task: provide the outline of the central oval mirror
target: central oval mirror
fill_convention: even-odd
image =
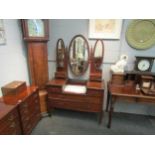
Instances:
[[[93,55],[94,59],[93,57],[94,61],[94,65],[96,69],[99,69],[102,63],[104,52],[104,45],[102,40],[97,40],[94,47],[94,51]]]
[[[60,38],[57,42],[56,50],[57,52],[57,68],[60,68],[58,69],[62,68],[61,69],[64,68],[65,64],[64,65],[65,52],[65,48],[64,41],[61,39]]]
[[[78,35],[74,37],[73,38],[70,43],[69,50],[69,63],[71,70],[74,75],[79,76],[84,74],[88,67],[89,55],[89,46],[87,41],[84,36],[80,35]]]

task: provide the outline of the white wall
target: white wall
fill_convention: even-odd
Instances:
[[[7,41],[5,45],[0,45],[0,87],[14,80],[19,80],[26,81],[28,85],[29,83],[28,71],[27,62],[26,49],[22,38],[21,27],[19,20],[15,20],[11,19],[12,20],[7,19],[9,20],[4,20],[4,24],[6,36],[6,39]],[[0,96],[2,95],[0,90]]]
[[[78,20],[72,19],[62,19],[64,20],[58,19],[52,19],[54,20],[50,20],[50,40],[48,44],[49,60],[49,73],[50,79],[53,78],[56,64],[55,63],[55,57],[56,52],[55,51],[56,43],[59,38],[63,38],[66,46],[69,46],[69,43],[73,36],[78,34],[82,34],[83,35],[88,39],[88,20],[86,19],[76,19]],[[154,47],[144,51],[139,51],[132,48],[128,45],[125,39],[125,33],[130,20],[123,20],[123,23],[121,36],[120,40],[104,40],[105,49],[104,60],[102,66],[103,73],[103,77],[105,81],[108,81],[110,76],[110,72],[109,71],[112,64],[117,61],[121,53],[125,53],[129,55],[129,63],[128,68],[132,67],[133,66],[134,56],[155,56],[154,51],[155,53],[155,45]],[[146,114],[155,115],[155,106],[153,105],[146,106],[145,104],[123,104],[119,103],[118,105],[117,103],[115,110],[121,112],[125,112],[141,114]],[[94,45],[94,41],[90,40],[88,40],[90,45]],[[69,77],[74,78],[74,76],[70,72]],[[153,71],[154,73],[155,71],[155,66],[154,64]]]

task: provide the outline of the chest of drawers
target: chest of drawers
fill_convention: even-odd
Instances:
[[[33,86],[29,87],[26,87],[28,88],[24,91],[15,96],[6,96],[0,99],[0,100],[5,106],[10,107],[15,106],[15,110],[13,111],[16,111],[18,115],[18,120],[15,122],[18,122],[20,126],[22,135],[23,134],[30,134],[34,128],[41,118],[40,106],[39,101],[39,95],[38,88],[36,87],[32,87]],[[7,118],[6,120],[2,117],[1,121],[5,123],[3,124],[7,124],[8,122]],[[8,134],[10,134],[9,132],[8,130]],[[9,114],[8,112],[7,116]],[[7,114],[7,111],[6,112]],[[7,130],[6,131],[7,133]]]
[[[36,125],[41,118],[40,107],[39,101],[38,90],[34,90],[31,95],[30,93],[29,96],[19,102],[19,106],[18,108],[19,110],[22,127],[23,133],[26,134],[30,134],[32,130]]]

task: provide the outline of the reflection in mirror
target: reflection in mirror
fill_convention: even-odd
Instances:
[[[97,40],[94,47],[94,65],[96,69],[99,69],[102,63],[103,56],[104,52],[104,48],[103,41],[101,40]]]
[[[65,66],[64,62],[65,52],[65,48],[64,41],[61,39],[60,38],[57,42],[57,48],[56,46],[57,54],[57,68],[64,68],[64,64]]]
[[[84,74],[88,67],[89,51],[89,46],[87,40],[83,37],[85,36],[79,35],[78,35],[74,37],[71,41],[69,48],[69,62],[72,73],[76,75],[76,76],[80,76],[80,75]]]

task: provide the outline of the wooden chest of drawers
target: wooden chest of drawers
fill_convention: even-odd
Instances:
[[[29,96],[25,99],[21,101],[18,108],[19,108],[19,111],[22,124],[22,129],[24,134],[30,134],[32,130],[36,125],[41,118],[41,116],[39,100],[38,90],[33,90],[35,91],[31,93],[33,94],[29,94]]]
[[[62,79],[61,80],[55,80],[51,81],[47,84],[48,100],[48,104],[47,102],[48,108],[48,112],[51,113],[51,110],[54,108],[68,109],[77,111],[92,112],[99,113],[101,117],[100,118],[102,117],[104,93],[103,83],[101,82],[87,82],[87,90],[85,94],[81,94],[69,93],[63,92],[63,90],[62,88],[65,83],[65,80],[63,84]],[[101,121],[100,119],[99,121]],[[60,84],[59,82],[60,81]]]
[[[8,106],[2,103],[0,103],[0,135],[12,135],[21,134],[21,127],[19,118],[19,114],[17,108],[17,106]]]
[[[34,87],[30,86],[32,87],[27,87],[27,89],[19,94],[15,96],[6,96],[0,99],[0,102],[2,102],[2,104],[10,108],[11,107],[15,107],[14,110],[15,111],[16,111],[19,116],[15,123],[16,123],[20,124],[20,128],[22,132],[22,134],[30,134],[33,129],[41,118],[40,106],[39,99],[39,95],[37,87]],[[4,122],[2,124],[7,124],[9,121],[3,117],[1,117],[0,122]],[[6,129],[6,133],[10,134],[10,132],[9,130],[8,133]],[[7,115],[9,115],[9,114],[6,110]],[[11,126],[15,126],[11,124],[12,125],[8,124]],[[0,134],[4,134],[2,133],[0,133]],[[13,114],[15,113],[14,111]],[[21,133],[16,133],[19,134]],[[0,126],[1,127],[1,123]],[[3,111],[4,113],[4,110]]]

